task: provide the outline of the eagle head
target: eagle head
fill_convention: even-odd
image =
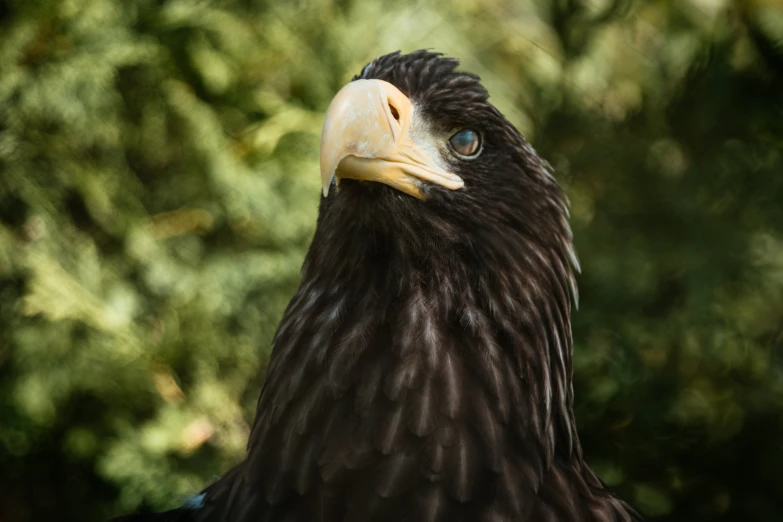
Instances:
[[[500,268],[526,267],[518,276],[545,277],[536,265],[542,261],[557,270],[558,286],[566,285],[565,294],[576,300],[574,271],[579,269],[568,221],[568,200],[552,174],[552,170],[503,114],[489,102],[489,95],[477,75],[457,70],[458,60],[423,50],[409,54],[393,53],[372,60],[335,96],[326,114],[321,141],[320,159],[323,190],[318,229],[310,257],[324,258],[332,252],[338,265],[366,253],[366,243],[383,243],[404,269],[407,261],[420,266],[424,259],[436,278],[445,265],[488,269],[497,262]],[[318,270],[330,262],[319,258]],[[409,272],[393,274],[405,280]],[[547,282],[529,280],[537,287]]]

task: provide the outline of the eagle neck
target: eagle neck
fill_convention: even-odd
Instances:
[[[316,238],[303,268],[302,286],[290,306],[302,312],[288,315],[305,317],[322,332],[330,332],[323,345],[332,356],[328,371],[335,376],[335,394],[352,386],[351,364],[360,365],[374,349],[388,352],[376,358],[376,364],[387,364],[389,373],[401,368],[400,388],[421,386],[421,375],[438,375],[449,364],[457,364],[464,377],[480,387],[503,424],[538,440],[548,462],[556,454],[582,460],[573,416],[571,310],[576,291],[572,266],[573,253],[569,241],[553,242],[548,246],[523,235],[498,237],[488,230],[479,243],[415,243],[394,235],[375,233],[358,241],[354,238]],[[323,362],[323,351],[313,350],[307,356]],[[347,364],[343,369],[333,364]]]

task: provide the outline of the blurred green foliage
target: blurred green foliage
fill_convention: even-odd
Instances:
[[[196,0],[0,0],[0,521],[97,520],[142,507],[171,508],[242,458],[272,334],[297,283],[300,264],[315,223],[319,189],[317,150],[322,114],[333,93],[374,56],[399,49],[433,48],[462,59],[464,69],[481,74],[497,105],[555,166],[572,199],[573,224],[583,267],[581,309],[574,320],[577,415],[588,459],[606,482],[653,521],[783,521],[783,53],[783,4],[778,0],[692,0],[684,1],[470,0],[423,2]]]

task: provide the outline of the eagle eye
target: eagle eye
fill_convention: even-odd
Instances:
[[[480,149],[480,138],[477,132],[471,129],[462,129],[450,137],[449,142],[453,151],[461,158],[468,159],[478,156]]]

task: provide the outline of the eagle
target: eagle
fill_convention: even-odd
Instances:
[[[578,297],[575,275],[579,268],[568,220],[568,202],[549,165],[492,103],[478,76],[458,70],[458,60],[424,49],[408,54],[397,52],[376,58],[337,93],[326,113],[320,145],[320,167],[323,189],[315,233],[302,267],[301,282],[277,330],[244,461],[179,508],[163,513],[121,517],[116,521],[203,522],[621,522],[642,520],[632,508],[613,495],[585,462],[573,414],[571,315]]]

